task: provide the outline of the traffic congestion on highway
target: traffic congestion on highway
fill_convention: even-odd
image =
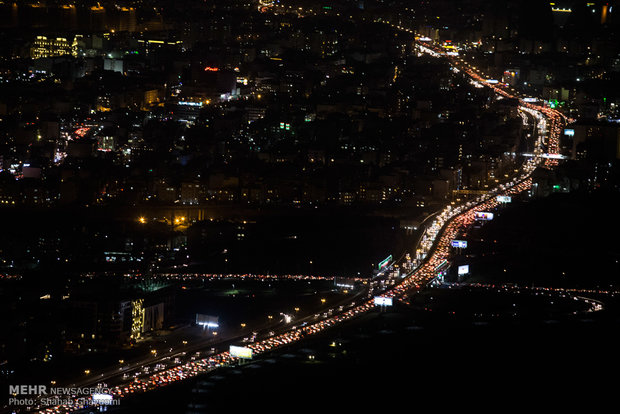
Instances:
[[[514,195],[531,188],[531,179],[527,176],[534,166],[526,164],[521,175],[510,182],[502,185],[488,195],[455,208],[448,205],[426,230],[426,247],[422,247],[427,260],[420,266],[403,279],[402,283],[384,292],[382,296],[402,299],[413,290],[417,290],[436,277],[436,268],[439,263],[449,258],[451,251],[450,241],[460,232],[476,220],[476,212],[493,210],[498,204],[497,195]],[[148,391],[182,380],[210,372],[220,367],[231,365],[237,362],[239,358],[233,357],[228,351],[193,360],[153,373],[142,371],[139,375],[124,383],[109,388],[111,396],[116,399],[125,397],[134,393]],[[318,333],[369,311],[375,308],[374,300],[369,298],[358,304],[353,302],[341,309],[332,310],[316,316],[320,320],[301,326],[297,325],[282,333],[245,345],[257,356]],[[41,413],[59,413],[75,411],[84,408],[84,400],[76,399],[74,404],[66,404],[42,409]]]
[[[456,68],[466,73],[472,81],[491,88],[503,97],[521,99],[521,110],[536,118],[539,132],[535,156],[527,158],[512,178],[476,198],[457,205],[447,205],[425,229],[416,250],[416,256],[421,259],[418,267],[413,269],[398,282],[379,293],[384,297],[403,301],[413,292],[417,291],[437,277],[437,268],[445,261],[449,260],[453,252],[451,241],[480,218],[477,213],[494,211],[500,203],[497,196],[515,196],[532,188],[532,172],[539,166],[553,167],[559,161],[555,158],[544,158],[540,156],[544,152],[557,155],[559,135],[567,118],[558,111],[523,101],[514,90],[502,85],[488,83],[485,76],[459,58],[448,57]],[[144,371],[115,385],[107,386],[113,399],[119,399],[133,394],[147,391],[213,371],[220,367],[235,364],[240,360],[227,351],[208,355],[198,353],[171,360],[155,372]],[[316,315],[300,324],[290,325],[281,333],[271,332],[255,336],[254,341],[243,345],[252,351],[253,356],[258,356],[324,331],[376,308],[372,290],[361,299]],[[34,407],[47,414],[76,411],[94,403],[74,398],[74,403],[64,404],[52,407]],[[198,278],[215,279],[231,276],[215,275],[171,275],[160,275],[171,278]],[[443,57],[429,42],[418,42],[420,51]],[[247,278],[271,280],[276,276],[238,275],[241,279]],[[286,278],[319,278],[314,276],[287,276]],[[409,29],[393,26],[397,29],[412,33]]]

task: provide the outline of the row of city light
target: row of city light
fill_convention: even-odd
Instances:
[[[540,163],[540,157],[534,157],[524,162],[519,174],[511,180],[491,190],[487,193],[456,207],[448,205],[425,230],[418,251],[419,257],[426,260],[403,279],[400,284],[383,293],[383,297],[404,300],[412,290],[417,290],[435,278],[437,266],[449,258],[451,251],[451,241],[460,233],[475,221],[477,212],[491,210],[499,206],[498,195],[511,196],[530,189],[532,185],[531,174]],[[209,372],[219,367],[231,364],[239,360],[227,351],[196,361],[192,361],[151,375],[145,379],[135,378],[131,383],[114,387],[111,394],[118,399],[133,393],[146,391]],[[301,327],[296,327],[284,333],[247,345],[254,355],[261,354],[300,340],[358,316],[375,308],[375,302],[373,298],[357,306],[354,301],[347,309],[314,323]],[[523,102],[521,109],[528,112],[538,120],[538,128],[544,130],[546,126],[545,118],[552,119],[552,126],[549,132],[549,149],[555,148],[559,139],[559,129],[553,125],[566,121],[565,117],[557,111]],[[57,413],[74,411],[85,407],[77,398],[74,403],[42,409],[41,413]],[[515,97],[504,90],[492,84],[482,83],[505,97]],[[466,70],[467,74],[480,83],[481,77],[473,71]],[[429,47],[424,46],[424,50],[431,54],[439,55]],[[542,145],[542,136],[536,144]],[[548,158],[545,162],[558,162]],[[408,33],[413,31],[404,28]]]

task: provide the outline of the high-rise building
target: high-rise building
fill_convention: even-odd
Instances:
[[[77,54],[77,43],[76,39],[70,42],[67,38],[61,37],[53,38],[49,38],[45,36],[37,36],[30,50],[31,59],[47,58],[67,55],[76,56]]]

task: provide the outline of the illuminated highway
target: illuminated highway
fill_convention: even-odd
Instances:
[[[553,155],[558,153],[558,142],[562,127],[567,120],[560,112],[527,102],[515,91],[504,85],[489,83],[484,75],[458,57],[446,56],[458,71],[462,71],[475,83],[483,87],[489,87],[503,97],[520,99],[521,105],[520,109],[536,119],[539,132],[534,155],[526,159],[512,179],[500,184],[483,195],[456,206],[449,205],[435,215],[425,228],[418,244],[414,250],[420,265],[407,274],[400,282],[382,291],[382,296],[405,301],[409,295],[431,282],[437,275],[437,267],[450,258],[452,253],[451,241],[476,221],[476,213],[492,211],[500,204],[496,196],[514,196],[532,188],[532,172],[540,165],[550,168],[557,164],[558,160],[552,157],[542,158],[545,153]],[[148,391],[182,380],[213,371],[219,367],[235,363],[239,360],[227,351],[204,356],[204,348],[210,349],[213,345],[206,342],[188,351],[172,351],[146,361],[149,365],[158,364],[157,372],[141,369],[145,362],[140,362],[121,372],[129,377],[110,387],[110,392],[115,399],[122,398],[135,393]],[[363,289],[355,300],[350,299],[334,305],[327,311],[294,321],[294,327],[289,324],[278,324],[260,329],[253,342],[244,344],[257,356],[301,340],[352,319],[375,308],[373,296],[378,286],[368,286],[369,290]],[[78,410],[85,406],[75,403],[41,409],[40,413],[60,413]],[[420,51],[444,58],[441,51],[428,42],[417,42]],[[411,30],[393,25],[395,29],[414,34]],[[237,341],[239,336],[226,338],[224,343]],[[263,11],[272,3],[262,2]],[[100,378],[113,378],[109,373]]]
[[[587,294],[608,295],[615,296],[620,292],[614,291],[605,291],[586,289],[573,289],[546,287],[521,286],[510,284],[497,284],[471,283],[444,283],[442,286],[449,289],[457,289],[466,288],[479,290],[483,290],[494,293],[521,294],[537,296],[543,296],[551,298],[568,298],[582,302],[585,306],[581,313],[588,313],[597,312],[603,310],[604,304],[600,301],[587,297],[580,296],[579,294]],[[580,311],[574,311],[573,314],[578,314]]]
[[[580,294],[590,294],[615,296],[620,294],[620,291],[612,290],[590,289],[568,288],[560,288],[536,286],[521,286],[513,284],[500,284],[478,283],[450,283],[446,286],[463,287],[470,287],[488,289],[498,289],[496,290],[519,292],[524,291],[537,293],[554,294],[565,294],[569,295]]]
[[[402,299],[413,290],[418,289],[436,277],[435,267],[450,256],[450,241],[464,228],[475,221],[475,212],[482,210],[487,211],[497,206],[496,195],[514,195],[530,188],[531,180],[524,171],[518,180],[492,192],[493,196],[485,196],[480,199],[455,208],[448,206],[443,210],[426,230],[419,249],[426,259],[421,266],[412,272],[398,285],[385,291],[383,296]],[[226,352],[203,357],[199,354],[187,360],[185,355],[174,354],[165,356],[167,362],[174,357],[179,365],[169,368],[162,368],[164,363],[160,362],[162,370],[152,373],[143,370],[130,380],[115,386],[111,386],[111,394],[116,398],[121,398],[134,393],[152,390],[165,385],[209,372],[221,366],[234,363],[238,360]],[[310,316],[298,321],[293,328],[286,327],[281,333],[273,332],[273,335],[246,345],[256,356],[305,338],[352,319],[375,308],[374,301],[371,297],[361,298],[361,303],[351,302],[332,308],[323,314]],[[43,409],[42,413],[54,413],[74,411],[83,407],[76,404]],[[524,165],[525,171],[531,171],[533,164]],[[157,363],[154,358],[149,364]]]

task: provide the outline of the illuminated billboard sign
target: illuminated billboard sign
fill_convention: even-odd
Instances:
[[[575,134],[575,130],[573,129],[564,129],[564,135],[569,136],[574,136]]]
[[[458,266],[458,275],[462,275],[470,273],[469,272],[469,265],[460,265],[462,266]]]
[[[203,103],[201,102],[182,101],[180,101],[179,100],[178,105],[194,107],[202,107]]]
[[[196,324],[204,327],[213,328],[218,328],[219,326],[219,317],[202,314],[196,314]]]
[[[452,240],[451,245],[455,248],[467,248],[467,241],[457,240]]]
[[[553,159],[565,159],[568,157],[561,154],[547,153],[545,153],[540,157],[544,158]]]
[[[494,215],[493,213],[487,212],[476,212],[475,214],[475,218],[478,220],[484,220],[488,221],[493,219]]]
[[[497,201],[503,203],[510,203],[511,201],[511,197],[509,196],[497,196]]]
[[[231,345],[229,351],[231,356],[234,357],[245,359],[252,359],[253,355],[252,349],[246,347],[242,347]]]
[[[522,98],[523,102],[537,102],[538,100],[537,98],[529,97],[525,97],[527,98]]]
[[[378,296],[374,298],[374,302],[375,306],[392,306],[393,304],[393,299],[389,297],[382,297]]]
[[[392,260],[392,255],[389,255],[389,256],[378,264],[378,269],[381,270],[385,268]]]
[[[112,404],[113,396],[109,394],[99,393],[96,393],[92,394],[92,400],[93,404],[106,405],[110,405]]]

